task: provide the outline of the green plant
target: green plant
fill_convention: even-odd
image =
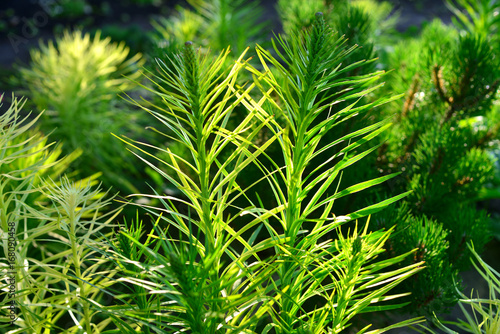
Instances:
[[[317,0],[304,2],[304,1],[292,0],[294,1],[278,1],[278,13],[281,19],[284,31],[289,32],[310,27],[314,21],[314,14],[317,12],[323,12],[326,18],[335,30],[342,34],[346,34],[346,37],[351,45],[358,43],[359,48],[367,47],[375,41],[374,37],[377,37],[376,43],[380,43],[381,35],[389,31],[394,32],[393,28],[398,18],[397,14],[390,15],[393,8],[389,1],[378,2],[371,0],[343,0],[339,1]],[[368,39],[370,40],[367,46]]]
[[[22,205],[27,199],[32,189],[31,183],[35,178],[37,172],[41,170],[47,157],[45,153],[49,150],[44,137],[32,137],[18,141],[28,130],[36,122],[36,118],[30,121],[27,117],[20,121],[20,112],[25,101],[13,98],[12,103],[5,113],[0,117],[0,126],[1,130],[0,143],[0,167],[2,171],[0,185],[0,226],[2,230],[2,243],[4,254],[4,259],[7,258],[8,251],[6,239],[7,233],[12,231],[12,223],[16,226],[21,221]],[[23,162],[39,152],[43,152],[37,159],[33,160],[26,164]]]
[[[266,24],[258,21],[262,11],[257,2],[218,0],[193,0],[189,2],[194,11],[182,7],[178,7],[178,15],[152,22],[156,30],[155,39],[159,48],[155,56],[163,57],[165,51],[171,56],[184,42],[189,40],[203,47],[219,51],[229,46],[236,54],[240,54],[248,47],[249,43],[264,42],[262,35]]]
[[[268,97],[271,92],[276,94],[278,103],[269,102],[269,106],[274,113],[283,117],[284,123],[272,123],[274,133],[283,133],[279,141],[283,157],[284,171],[279,165],[281,160],[272,161],[277,174],[269,179],[278,207],[284,208],[276,218],[278,225],[269,229],[276,239],[282,232],[285,237],[285,243],[275,250],[282,262],[278,270],[280,289],[290,288],[280,300],[273,318],[274,326],[278,327],[277,332],[286,332],[300,329],[321,332],[329,326],[334,333],[344,330],[347,323],[355,314],[364,312],[370,303],[382,296],[391,288],[391,283],[370,293],[363,290],[379,280],[395,276],[398,272],[384,271],[391,264],[398,262],[408,254],[388,262],[371,263],[372,257],[378,253],[376,245],[391,233],[369,235],[355,233],[345,240],[335,231],[348,220],[357,219],[375,213],[406,195],[402,194],[338,218],[332,211],[334,202],[347,195],[366,189],[390,179],[393,175],[362,182],[338,192],[338,187],[343,170],[352,165],[377,148],[357,149],[384,131],[388,125],[382,122],[354,131],[324,143],[322,139],[327,133],[371,108],[390,101],[386,97],[367,104],[360,103],[361,98],[377,88],[374,84],[383,73],[372,73],[356,77],[346,77],[346,73],[369,63],[364,60],[343,66],[343,61],[350,56],[354,49],[347,46],[345,40],[334,33],[326,26],[322,14],[318,13],[312,28],[306,33],[293,33],[288,40],[278,38],[280,49],[276,44],[274,50],[279,56],[279,60],[273,57],[271,53],[259,47],[257,53],[268,76],[258,73],[261,85],[270,87],[262,90]],[[305,304],[313,295],[323,299],[324,306],[308,310]],[[268,69],[268,63],[273,65],[281,77],[277,79]],[[331,233],[339,237],[336,241],[321,241]],[[366,245],[366,252],[356,249],[356,242]],[[332,108],[341,101],[345,107]],[[354,254],[358,251],[365,254],[359,258]],[[337,182],[337,191],[329,187]],[[374,278],[371,284],[359,284]],[[296,279],[303,284],[293,284]],[[342,146],[335,152],[337,145]],[[400,281],[395,279],[394,286]],[[354,248],[354,253],[348,253]]]
[[[67,172],[70,165],[80,156],[81,152],[75,151],[62,158],[62,147],[48,142],[48,138],[42,134],[34,127],[40,116],[33,117],[29,114],[21,119],[22,109],[26,103],[26,99],[18,99],[13,96],[10,106],[1,117],[2,126],[0,172],[2,176],[2,182],[0,187],[2,195],[1,204],[2,229],[6,232],[8,223],[20,219],[20,211],[24,204],[31,207],[45,197],[36,190],[42,185],[42,178],[59,178],[62,174]],[[77,171],[67,175],[74,177],[78,176]],[[96,175],[93,175],[91,179],[95,179]]]
[[[41,44],[39,49],[31,50],[32,68],[21,68],[21,74],[26,83],[30,97],[39,110],[47,109],[42,118],[42,129],[47,132],[53,131],[53,137],[63,142],[64,152],[68,153],[80,148],[83,152],[78,167],[87,177],[99,171],[104,173],[104,180],[107,187],[112,185],[121,190],[135,191],[134,185],[127,179],[127,175],[137,175],[132,163],[127,163],[128,159],[121,148],[120,142],[112,139],[111,132],[128,131],[140,132],[134,113],[125,107],[117,98],[118,93],[132,89],[135,84],[130,80],[139,77],[137,69],[141,64],[141,55],[136,55],[128,59],[128,48],[123,44],[110,43],[110,38],[101,39],[98,32],[93,39],[79,31],[73,33],[65,32],[63,37],[57,40],[55,45],[51,42],[47,45]],[[131,79],[124,78],[124,74]]]
[[[452,19],[456,25],[470,32],[479,34],[485,36],[490,36],[498,41],[498,35],[500,22],[500,18],[498,14],[500,9],[500,3],[496,0],[491,1],[487,0],[474,1],[468,0],[446,0],[446,4],[456,17]]]
[[[436,319],[435,314],[460,301],[468,322],[454,323],[464,331],[495,331],[499,322],[496,298],[498,276],[488,268],[482,273],[494,288],[489,300],[466,298],[461,291],[458,273],[470,265],[469,257],[478,255],[468,244],[472,242],[479,251],[489,239],[489,216],[475,205],[478,200],[495,197],[495,169],[491,151],[499,140],[498,88],[499,68],[495,1],[475,3],[459,0],[471,13],[461,17],[463,32],[434,21],[417,38],[397,47],[385,65],[373,58],[380,53],[382,22],[391,6],[370,1],[280,1],[279,7],[286,33],[272,41],[272,51],[259,44],[251,63],[247,44],[259,40],[262,32],[254,2],[192,1],[193,10],[178,8],[180,16],[156,22],[159,51],[155,71],[150,65],[142,78],[136,70],[141,63],[137,55],[128,61],[126,47],[76,32],[33,53],[34,68],[22,70],[38,108],[48,109],[41,117],[45,132],[58,125],[54,133],[68,143],[49,149],[48,138],[31,128],[37,120],[17,119],[23,102],[16,100],[1,119],[0,213],[3,242],[2,272],[7,272],[12,252],[5,240],[6,233],[15,237],[16,287],[20,317],[10,333],[137,333],[341,333],[357,326],[359,333],[380,333],[414,323],[419,319],[377,325],[374,331],[362,314],[401,308]],[[106,140],[110,131],[117,135],[146,166],[146,172],[156,184],[151,194],[134,195],[135,202],[147,211],[122,220],[117,210],[105,214],[113,199],[91,187],[91,180],[73,182],[63,175],[79,154],[93,162],[80,165],[86,176],[101,170],[108,184],[124,182],[131,164],[119,140]],[[127,91],[139,82],[146,98],[126,97],[154,117],[147,121],[155,136],[145,136],[129,126],[140,117],[115,99],[116,92]],[[143,182],[140,176],[120,189],[133,189]],[[11,298],[0,300],[5,321]],[[386,67],[397,69],[388,74],[375,70]],[[1,289],[12,289],[4,278]],[[472,313],[466,313],[464,304],[472,305]],[[393,92],[406,92],[402,101]],[[61,159],[62,147],[71,154]]]
[[[152,60],[147,69],[154,73],[159,69],[155,59],[162,59],[162,65],[174,70],[174,65],[170,63],[186,41],[191,41],[200,47],[200,52],[220,51],[228,47],[233,51],[225,58],[228,66],[235,61],[232,55],[238,55],[250,45],[257,43],[266,43],[265,37],[266,33],[264,28],[268,25],[264,22],[259,22],[259,17],[263,12],[257,2],[231,1],[211,1],[190,1],[191,8],[178,7],[176,15],[172,15],[167,18],[162,18],[152,22],[155,29],[152,38],[156,46],[148,54]],[[156,146],[168,144],[173,152],[184,158],[189,158],[190,154],[182,145],[166,142],[164,138],[157,138],[151,141]],[[150,168],[145,168],[148,175],[155,181],[157,189],[167,188],[172,192],[177,192],[176,188],[156,176],[154,171]],[[236,124],[242,121],[246,116],[247,111],[242,105],[238,104],[229,121]],[[249,72],[243,71],[238,76],[238,85],[243,85],[251,79]],[[248,172],[256,175],[249,178],[255,180],[261,177],[258,172],[254,173],[249,168]],[[162,103],[157,95],[153,94],[154,103]],[[163,153],[158,152],[160,159]]]
[[[485,36],[469,33],[460,35],[456,30],[436,21],[424,28],[420,38],[410,43],[400,44],[390,59],[390,66],[396,69],[389,78],[387,87],[389,91],[406,89],[406,100],[384,107],[382,115],[395,115],[394,127],[389,131],[375,161],[365,167],[376,165],[381,173],[404,172],[387,189],[387,197],[396,190],[401,191],[412,190],[397,214],[391,216],[387,210],[375,218],[377,227],[396,226],[397,235],[407,235],[411,232],[412,238],[395,238],[389,242],[396,253],[420,247],[420,257],[414,261],[426,260],[428,273],[416,275],[416,279],[407,281],[404,288],[413,292],[412,296],[414,311],[430,315],[434,312],[444,311],[457,302],[458,296],[451,282],[458,281],[459,271],[469,268],[470,253],[465,245],[472,241],[480,251],[491,236],[489,229],[489,217],[485,212],[476,209],[475,202],[480,199],[483,187],[490,183],[494,174],[494,160],[488,151],[498,136],[498,117],[494,102],[499,85],[498,58],[494,56],[496,49]],[[429,240],[428,236],[436,233],[441,235]]]
[[[468,11],[470,19],[462,13],[459,18],[468,32],[461,32],[438,21],[429,24],[418,38],[406,40],[395,47],[394,52],[383,54],[386,63],[372,62],[370,66],[354,68],[347,76],[368,74],[375,68],[396,69],[387,76],[388,82],[382,90],[387,93],[406,92],[406,98],[385,104],[374,112],[370,112],[352,122],[346,121],[342,130],[333,130],[325,142],[332,142],[345,132],[354,131],[392,116],[395,126],[376,139],[380,146],[376,155],[368,156],[357,164],[357,168],[347,169],[343,174],[344,184],[352,184],[364,178],[375,178],[397,172],[402,174],[385,183],[385,192],[365,192],[359,196],[355,194],[347,201],[337,200],[334,206],[345,212],[362,207],[368,202],[386,199],[400,192],[412,191],[396,208],[383,211],[373,217],[372,228],[395,228],[395,232],[387,243],[389,250],[385,255],[392,256],[417,248],[416,255],[400,263],[408,266],[411,262],[426,261],[426,269],[401,285],[401,291],[411,291],[409,311],[428,315],[445,310],[456,303],[458,297],[452,283],[458,280],[459,271],[468,268],[470,254],[465,244],[473,241],[479,251],[490,238],[488,214],[474,206],[479,199],[495,196],[495,191],[485,191],[485,186],[493,184],[494,160],[489,150],[498,144],[499,114],[495,102],[498,98],[499,73],[496,12],[498,8],[497,1],[457,1]],[[330,15],[330,24],[347,38],[346,45],[361,45],[360,49],[344,60],[347,65],[375,57],[380,49],[381,37],[374,32],[384,14],[381,5],[376,16],[364,1],[314,1],[310,2],[282,1],[279,7],[284,26],[307,27],[313,22],[305,15],[308,11],[320,10]],[[369,103],[378,99],[381,93],[364,95],[363,102]],[[338,104],[329,109],[329,113],[342,109],[346,105]],[[333,156],[339,149],[328,152]]]
[[[392,288],[420,269],[418,263],[392,270],[392,266],[410,255],[412,251],[397,257],[380,261],[378,257],[392,230],[368,233],[367,225],[359,234],[356,226],[347,234],[339,228],[350,220],[364,217],[380,210],[406,195],[402,194],[343,216],[336,217],[331,210],[335,200],[386,181],[394,175],[363,182],[329,195],[327,191],[345,169],[376,149],[372,147],[357,153],[353,151],[381,133],[388,125],[384,121],[348,134],[325,146],[320,146],[322,136],[331,129],[362,112],[391,100],[384,98],[370,104],[358,104],[358,99],[377,88],[373,84],[382,73],[347,79],[341,74],[363,65],[363,61],[346,67],[340,65],[353,49],[344,47],[344,40],[328,30],[320,14],[312,30],[294,35],[288,40],[278,39],[286,55],[281,57],[287,68],[260,46],[257,50],[263,72],[249,65],[242,54],[230,68],[224,69],[227,50],[212,60],[211,56],[194,50],[191,42],[186,43],[184,51],[166,64],[160,61],[161,73],[150,78],[154,86],[150,91],[162,98],[162,104],[135,102],[157,118],[168,132],[160,132],[188,150],[190,157],[179,156],[167,147],[157,149],[166,153],[162,159],[146,150],[148,144],[124,139],[142,160],[176,187],[183,196],[141,195],[158,199],[163,206],[147,210],[156,217],[155,236],[144,239],[134,225],[121,232],[121,243],[114,246],[115,261],[129,273],[126,280],[155,295],[147,308],[135,291],[126,297],[128,303],[138,304],[118,318],[117,325],[126,330],[168,332],[187,329],[195,333],[256,333],[340,332],[346,329],[354,316],[367,311],[397,308],[401,304],[391,304],[392,300],[401,296],[387,294]],[[236,181],[250,164],[258,164],[275,196],[276,206],[266,207],[252,202],[249,188],[242,188]],[[354,141],[315,168],[310,161],[334,146],[350,140]],[[239,103],[249,111],[240,124],[228,122]],[[236,86],[237,76],[244,69],[250,70],[255,79],[246,86]],[[279,143],[283,160],[273,160],[265,151],[275,140]],[[348,106],[331,115],[320,113],[339,100],[351,101]],[[264,128],[271,133],[258,146],[253,142]],[[264,96],[253,100],[251,92],[257,85]],[[372,333],[378,333],[414,322],[410,320]],[[268,66],[274,66],[280,79],[274,77]],[[338,86],[350,87],[340,92],[332,89]],[[122,324],[123,318],[131,316],[128,326]],[[174,239],[172,229],[181,235]],[[324,90],[331,95],[318,96]],[[246,199],[246,205],[239,205],[241,199]],[[377,301],[384,304],[372,307]],[[145,325],[154,321],[154,327]]]
[[[184,52],[172,61],[174,71],[163,63],[161,75],[149,78],[156,85],[151,91],[162,98],[163,105],[152,105],[144,108],[154,115],[169,132],[164,135],[186,147],[190,153],[188,160],[177,155],[168,148],[161,148],[168,158],[159,161],[160,167],[142,158],[146,163],[179,189],[184,197],[178,199],[168,196],[156,196],[164,206],[161,210],[166,213],[157,219],[172,226],[188,237],[189,242],[179,244],[168,241],[161,228],[158,233],[161,254],[146,248],[142,250],[147,260],[146,264],[138,263],[139,267],[148,264],[148,280],[152,282],[140,285],[166,290],[166,294],[158,305],[164,305],[165,301],[176,303],[165,308],[170,312],[155,317],[157,330],[190,328],[194,332],[214,333],[221,324],[229,333],[253,325],[259,314],[265,313],[267,306],[259,305],[258,301],[270,299],[259,293],[263,282],[273,271],[272,267],[257,262],[252,266],[246,263],[258,260],[257,252],[272,246],[276,242],[268,241],[252,247],[253,242],[245,240],[240,234],[245,231],[234,231],[228,223],[239,217],[227,218],[227,211],[239,190],[235,182],[236,176],[272,142],[273,137],[268,143],[254,151],[251,140],[268,121],[269,115],[255,108],[233,130],[225,127],[236,105],[248,97],[248,93],[255,85],[243,88],[242,95],[236,98],[235,83],[238,75],[245,65],[243,53],[232,68],[222,70],[229,52],[224,50],[217,58],[195,52],[191,43],[186,43]],[[221,160],[220,155],[229,144],[237,147],[225,160]],[[126,233],[133,244],[144,247],[133,233]],[[246,226],[244,230],[254,229],[261,219],[257,218]],[[178,204],[185,205],[190,214],[178,212]],[[147,316],[153,316],[151,310],[145,316],[139,308],[138,320]],[[136,149],[147,154],[136,142],[128,141]],[[119,248],[117,252],[123,259],[124,253]],[[159,160],[155,155],[149,154],[151,158]],[[245,280],[255,274],[254,280]]]
[[[315,14],[319,12],[326,14],[326,17],[330,17],[331,12],[335,9],[338,10],[345,6],[349,2],[346,0],[340,1],[330,7],[326,1],[320,0],[315,0],[313,1],[278,1],[278,10],[282,23],[284,32],[288,32],[297,31],[304,28],[310,28],[314,21]]]
[[[64,177],[58,185],[52,181],[46,182],[41,178],[59,177],[66,170],[68,163],[75,159],[75,155],[58,160],[60,147],[50,148],[46,138],[32,129],[38,118],[20,118],[20,113],[25,101],[14,99],[10,107],[0,118],[1,135],[0,140],[0,168],[2,173],[0,184],[0,225],[2,237],[2,290],[11,292],[0,301],[2,308],[2,328],[10,328],[9,333],[35,333],[55,331],[60,332],[64,323],[74,321],[75,325],[63,329],[67,332],[78,332],[79,328],[85,327],[86,331],[94,333],[103,329],[109,321],[95,316],[89,305],[98,301],[104,287],[112,281],[102,264],[107,260],[98,257],[91,247],[97,247],[99,231],[104,231],[117,214],[113,212],[107,221],[99,213],[112,199],[102,199],[103,195],[98,189],[91,191],[90,186],[94,182],[90,179],[82,180],[76,185]],[[56,204],[52,207],[48,204],[51,199]]]
[[[458,305],[463,313],[465,319],[457,319],[457,321],[442,321],[435,314],[433,321],[437,328],[448,334],[468,333],[479,334],[494,334],[500,332],[500,301],[497,294],[500,293],[500,274],[482,260],[482,259],[475,251],[473,245],[469,244],[467,246],[470,250],[473,257],[471,260],[476,270],[488,284],[488,288],[489,296],[486,298],[474,297],[468,298],[461,290],[457,289],[457,292],[460,297]],[[422,333],[429,332],[435,334],[434,330],[421,326]]]

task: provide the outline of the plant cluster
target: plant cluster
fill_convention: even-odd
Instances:
[[[476,202],[485,196],[484,188],[494,180],[495,166],[491,150],[498,139],[499,112],[496,103],[500,75],[497,53],[495,10],[496,4],[483,1],[480,6],[464,0],[458,4],[468,10],[471,19],[459,14],[460,27],[467,27],[465,31],[443,25],[439,20],[429,24],[417,39],[405,40],[389,54],[384,48],[385,41],[377,36],[376,23],[384,12],[379,10],[377,15],[370,15],[366,1],[339,2],[317,1],[309,3],[283,1],[279,8],[285,26],[309,26],[311,22],[306,15],[308,10],[319,10],[331,14],[330,25],[347,36],[351,43],[363,46],[346,61],[354,63],[380,55],[386,62],[373,65],[370,71],[379,66],[395,70],[388,74],[383,91],[390,93],[404,93],[404,99],[397,100],[373,110],[365,117],[346,123],[345,128],[353,130],[391,117],[394,124],[381,138],[377,152],[344,173],[343,179],[349,184],[363,178],[371,178],[401,172],[399,176],[385,183],[385,190],[365,193],[350,200],[337,202],[333,209],[351,211],[371,201],[388,198],[392,194],[410,191],[410,195],[394,207],[374,216],[374,229],[395,227],[395,237],[388,240],[389,252],[393,256],[417,248],[415,256],[406,259],[406,264],[425,260],[426,269],[401,285],[403,291],[412,291],[408,311],[422,314],[443,311],[458,301],[454,282],[459,282],[459,271],[469,268],[471,255],[466,245],[472,241],[480,251],[491,237],[489,230],[490,220],[485,211],[476,209]],[[369,101],[377,101],[377,93],[364,97]],[[352,74],[361,75],[367,72],[356,70]],[[461,10],[449,3],[455,13]]]
[[[499,135],[500,113],[496,102],[500,80],[500,62],[494,26],[490,26],[487,32],[481,27],[461,32],[453,27],[443,25],[440,21],[434,21],[424,28],[419,39],[399,45],[389,59],[389,66],[395,69],[390,75],[386,88],[392,91],[398,89],[405,92],[405,98],[382,109],[382,116],[394,115],[394,125],[388,132],[374,163],[382,175],[402,171],[402,175],[389,184],[387,195],[397,191],[412,191],[395,211],[386,211],[377,217],[378,227],[396,226],[396,234],[401,235],[391,241],[391,247],[396,254],[418,247],[414,261],[425,260],[427,268],[405,287],[413,292],[412,303],[419,312],[430,313],[440,311],[456,303],[458,297],[453,282],[459,282],[459,272],[469,268],[472,255],[466,245],[472,242],[480,253],[491,237],[489,216],[485,211],[477,209],[477,201],[483,198],[484,189],[495,177],[495,160],[491,151],[498,143]],[[495,16],[494,9],[490,8],[490,12],[481,15]]]
[[[102,224],[97,214],[113,198],[104,198],[98,190],[90,191],[93,179],[80,180],[76,185],[63,176],[70,162],[75,159],[78,152],[61,158],[61,148],[48,143],[48,139],[32,127],[41,115],[33,119],[21,118],[21,111],[26,101],[14,99],[10,107],[0,118],[1,136],[0,166],[2,173],[0,188],[0,226],[2,230],[2,290],[11,292],[1,300],[2,309],[10,310],[10,305],[14,305],[13,312],[2,313],[2,328],[6,329],[13,320],[10,315],[14,314],[19,321],[11,333],[37,333],[49,330],[61,332],[61,323],[68,323],[72,317],[78,323],[73,327],[83,326],[91,333],[91,318],[96,312],[90,310],[88,298],[94,300],[100,290],[87,284],[93,281],[110,281],[94,253],[92,236],[112,220]],[[60,184],[51,180],[61,178]]]
[[[350,140],[354,141],[318,167],[310,163],[329,148],[320,145],[321,137],[332,128],[368,109],[373,105],[358,105],[356,99],[372,91],[380,73],[370,74],[364,78],[348,79],[343,74],[363,62],[343,68],[340,64],[352,51],[341,37],[326,28],[322,15],[318,15],[313,29],[292,38],[289,45],[284,39],[278,39],[286,54],[279,57],[291,67],[287,70],[264,48],[256,48],[263,71],[253,68],[241,55],[231,68],[223,69],[228,52],[224,51],[213,61],[210,56],[194,52],[191,41],[185,44],[184,51],[171,61],[171,67],[161,63],[162,73],[149,79],[156,85],[151,91],[161,97],[163,103],[144,106],[168,131],[162,133],[185,148],[190,157],[183,157],[166,148],[166,158],[159,161],[163,167],[156,167],[152,161],[159,158],[140,148],[145,144],[127,140],[149,164],[179,189],[183,198],[155,195],[163,204],[155,226],[167,224],[177,229],[181,236],[172,240],[157,228],[162,238],[146,248],[137,238],[123,232],[135,245],[135,255],[140,249],[147,260],[136,265],[149,271],[139,282],[155,290],[165,290],[171,297],[170,314],[155,317],[157,327],[173,330],[189,328],[194,332],[215,332],[222,326],[227,332],[256,331],[283,333],[290,332],[342,332],[355,315],[372,309],[370,304],[399,297],[386,294],[404,279],[419,269],[417,264],[394,270],[389,269],[412,252],[382,262],[377,259],[391,231],[369,233],[367,229],[347,233],[339,228],[351,219],[358,219],[380,210],[400,198],[403,194],[344,216],[332,216],[332,205],[336,199],[383,182],[393,176],[366,181],[329,196],[325,193],[345,169],[368,154],[373,148],[351,156],[351,152],[381,133],[387,126],[382,122],[337,139],[330,147]],[[272,208],[255,205],[236,180],[250,163],[257,164],[274,193],[276,206]],[[339,94],[333,88],[330,96],[319,97],[321,92],[341,85],[351,86],[338,99],[353,100],[347,107],[326,118],[320,118],[330,105],[324,102]],[[247,115],[238,125],[228,121],[237,104],[241,104],[248,110]],[[256,79],[251,85],[236,87],[238,73],[248,69]],[[266,148],[276,141],[280,144],[282,155],[278,161],[266,154]],[[265,126],[269,134],[267,140],[255,144],[254,140]],[[285,82],[279,83],[267,70],[272,64]],[[253,99],[251,93],[257,86],[264,95],[258,100]],[[240,197],[246,197],[247,204],[235,208],[233,203]],[[151,305],[163,305],[166,301],[158,297]],[[258,160],[263,154],[270,162],[263,164]],[[138,318],[145,318],[144,309],[139,308]],[[123,258],[123,246],[115,250]],[[391,309],[394,305],[386,304],[379,309]],[[266,97],[272,94],[278,96],[278,101]],[[337,236],[336,240],[328,238],[332,234]],[[309,167],[316,170],[306,174]]]
[[[136,122],[137,115],[118,98],[117,93],[131,90],[135,84],[130,80],[139,77],[138,69],[141,64],[141,54],[129,58],[129,48],[123,43],[111,43],[109,38],[101,39],[99,33],[93,38],[79,31],[67,32],[55,43],[41,44],[39,49],[31,50],[32,68],[22,68],[20,71],[31,100],[38,110],[45,110],[41,126],[46,133],[53,131],[53,137],[64,143],[63,150],[67,154],[77,149],[81,151],[83,156],[78,162],[77,168],[88,176],[102,171],[106,186],[112,185],[123,191],[131,192],[136,189],[129,179],[138,174],[133,167],[133,163],[119,142],[112,140],[111,133],[129,131],[140,133],[140,128]]]
[[[2,291],[16,291],[1,298],[2,331],[9,333],[345,333],[380,333],[412,324],[415,330],[433,332],[420,323],[423,315],[442,331],[452,333],[451,324],[464,331],[494,333],[498,328],[498,274],[478,257],[491,236],[488,212],[477,208],[477,202],[497,194],[487,188],[499,180],[492,151],[498,148],[500,126],[498,96],[500,73],[497,3],[489,0],[447,2],[456,15],[455,26],[445,26],[438,20],[427,25],[418,37],[387,50],[393,19],[386,20],[392,7],[366,0],[340,1],[279,1],[277,8],[285,31],[267,43],[259,5],[242,1],[192,0],[190,9],[178,7],[176,16],[155,21],[154,45],[144,62],[141,55],[130,56],[127,46],[76,31],[32,51],[32,66],[20,70],[36,115],[21,117],[26,100],[15,99],[0,120],[0,207]],[[490,285],[489,299],[465,298],[460,282],[460,272],[473,264]],[[373,326],[362,315],[399,309],[411,314],[412,319]],[[132,203],[116,210],[115,197],[95,186],[97,177],[131,197],[138,210],[132,217]],[[440,313],[459,302],[466,320],[450,324],[438,321]],[[18,318],[11,326],[9,312],[14,301]],[[60,143],[50,144],[48,133]],[[466,311],[465,304],[472,305],[472,315]],[[14,280],[7,278],[14,266]]]

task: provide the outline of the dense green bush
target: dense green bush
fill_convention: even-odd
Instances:
[[[113,139],[112,133],[134,132],[139,134],[141,130],[137,123],[137,115],[120,100],[116,94],[129,91],[136,85],[132,80],[138,78],[138,70],[142,62],[139,54],[129,58],[129,48],[123,44],[111,43],[109,38],[101,39],[99,33],[93,38],[79,31],[65,32],[62,38],[57,39],[55,45],[51,42],[31,51],[32,67],[21,69],[21,74],[31,100],[39,110],[46,110],[43,115],[41,125],[45,133],[52,132],[52,136],[63,143],[64,152],[68,153],[80,148],[83,157],[77,161],[77,168],[88,176],[102,171],[105,184],[127,192],[133,192],[136,188],[130,180],[139,175],[130,158],[125,152],[119,141]]]
[[[399,213],[389,216],[382,214],[377,219],[381,226],[395,226],[405,237],[392,240],[392,246],[396,253],[419,247],[421,256],[416,260],[426,260],[428,273],[421,275],[406,288],[413,291],[413,305],[421,312],[441,311],[445,307],[455,304],[458,297],[455,292],[454,281],[459,281],[459,271],[469,268],[471,254],[465,245],[472,241],[480,252],[491,237],[489,217],[484,211],[475,209],[482,190],[493,178],[495,171],[494,159],[489,151],[499,135],[498,129],[499,119],[498,110],[493,103],[500,83],[500,60],[496,55],[498,51],[488,37],[470,33],[462,33],[435,20],[424,29],[419,39],[397,46],[389,66],[395,69],[388,82],[387,89],[405,91],[405,99],[384,109],[382,115],[395,114],[395,122],[378,154],[376,164],[382,174],[403,171],[402,177],[393,182],[387,192],[412,190],[411,194],[400,207]],[[428,236],[439,231],[431,243]]]

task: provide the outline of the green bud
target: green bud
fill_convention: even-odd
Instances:
[[[198,96],[198,62],[193,45],[193,41],[186,41],[183,54],[183,62],[185,73],[186,79],[188,83],[189,89],[193,97],[194,96]]]

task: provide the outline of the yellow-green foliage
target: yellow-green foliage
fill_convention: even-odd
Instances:
[[[9,307],[15,301],[16,326],[10,328],[9,333],[37,333],[53,328],[57,319],[72,312],[80,318],[79,310],[71,310],[71,307],[80,308],[82,292],[94,298],[99,292],[98,288],[93,291],[78,280],[68,279],[68,271],[80,279],[92,276],[87,272],[78,274],[83,261],[93,253],[80,245],[90,245],[96,238],[96,233],[104,223],[98,222],[97,211],[107,205],[112,199],[102,200],[94,197],[103,197],[99,190],[89,191],[92,180],[82,180],[76,187],[65,176],[62,186],[54,184],[48,185],[43,179],[59,179],[69,165],[80,153],[76,152],[62,158],[60,146],[51,147],[48,138],[33,128],[39,118],[21,117],[21,111],[26,101],[13,98],[12,104],[0,118],[0,235],[2,239],[0,250],[0,270],[2,274],[0,284],[1,291],[15,291],[0,299],[0,328],[10,326],[12,313]],[[66,200],[74,206],[72,220],[65,216],[59,208],[49,209],[50,199],[54,199],[58,189],[70,189],[65,192],[60,191],[60,201]],[[72,194],[91,193],[86,197],[77,197]],[[73,231],[63,227],[70,223],[74,224]],[[101,267],[95,265],[95,255],[94,259],[92,272]],[[85,227],[85,235],[80,237],[81,227]],[[91,314],[87,311],[87,319],[91,318]],[[66,288],[61,290],[63,280]],[[89,320],[84,324],[90,328]],[[78,296],[76,288],[80,288]],[[80,230],[74,228],[76,224]]]
[[[139,77],[137,70],[142,63],[140,53],[129,58],[129,48],[123,43],[112,43],[110,38],[101,39],[99,32],[93,37],[80,31],[70,32],[66,31],[55,43],[41,44],[39,49],[31,50],[32,66],[21,70],[21,75],[27,86],[31,99],[40,110],[46,109],[43,119],[42,128],[47,131],[54,131],[54,138],[63,141],[67,152],[82,148],[84,157],[81,161],[92,160],[90,164],[79,166],[88,175],[96,171],[91,168],[96,165],[98,170],[107,170],[121,150],[116,147],[119,143],[112,139],[111,132],[120,133],[134,125],[134,116],[122,104],[119,111],[120,101],[117,94],[131,89],[136,85],[133,81]],[[107,177],[113,179],[114,175],[112,171]]]
[[[187,9],[181,7],[177,9],[179,14],[168,18],[160,18],[159,21],[152,21],[152,24],[163,39],[159,46],[163,48],[168,46],[172,43],[179,41],[191,41],[196,39],[196,37],[201,31],[203,23],[203,18],[196,13]]]
[[[40,198],[32,190],[40,185],[40,177],[57,179],[81,153],[76,151],[63,158],[60,146],[50,147],[54,145],[48,142],[48,138],[33,127],[38,118],[30,119],[28,114],[25,118],[21,118],[21,110],[25,104],[26,100],[13,98],[13,102],[6,112],[0,118],[0,228],[4,231],[8,230],[7,223],[19,220],[23,205],[33,205],[35,200]]]
[[[56,44],[50,41],[47,45],[41,44],[39,49],[31,50],[32,69],[24,69],[20,72],[27,81],[33,101],[40,107],[49,109],[51,114],[57,113],[59,117],[64,117],[63,113],[76,112],[78,107],[85,107],[114,98],[116,93],[133,88],[134,83],[122,75],[127,75],[131,79],[137,79],[140,74],[135,71],[142,55],[138,54],[127,60],[129,50],[124,43],[117,44],[111,42],[110,38],[101,39],[98,32],[94,38],[79,31],[71,33],[66,31],[61,39],[57,40]]]

